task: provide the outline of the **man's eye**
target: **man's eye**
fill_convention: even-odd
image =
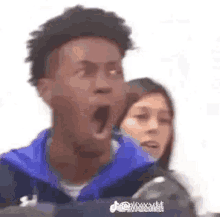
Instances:
[[[82,69],[78,69],[76,72],[76,74],[80,75],[79,76],[84,74],[85,73],[85,69],[83,67]]]
[[[111,70],[109,71],[110,75],[114,76],[122,74],[122,71],[119,71],[115,69],[116,70]]]
[[[77,73],[81,78],[81,76],[85,77],[83,76],[93,76],[96,71],[95,69],[91,67],[91,68],[86,67],[78,70],[77,69]]]

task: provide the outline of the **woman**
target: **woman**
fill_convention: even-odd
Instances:
[[[165,202],[165,204],[170,204],[165,209],[173,210],[173,215],[178,214],[178,216],[196,216],[194,205],[189,194],[183,186],[184,185],[183,176],[181,176],[175,172],[169,170],[169,165],[171,153],[173,148],[174,136],[174,109],[171,97],[165,88],[161,85],[148,78],[138,79],[133,80],[128,83],[130,87],[129,94],[134,97],[129,102],[133,104],[126,112],[126,114],[121,122],[119,132],[127,134],[138,140],[145,151],[146,151],[153,157],[158,159],[158,164],[152,168],[149,176],[149,171],[143,175],[142,179],[145,183],[133,197],[135,199],[144,199],[149,201],[160,200]]]
[[[174,111],[172,101],[170,96],[164,87],[161,85],[152,81],[151,79],[146,78],[144,79],[137,79],[129,82],[129,86],[131,87],[130,92],[136,94],[135,102],[130,108],[120,127],[128,134],[139,141],[141,146],[154,157],[160,159],[160,167],[167,170],[169,166],[171,151],[173,147],[174,133],[173,125],[174,115]]]

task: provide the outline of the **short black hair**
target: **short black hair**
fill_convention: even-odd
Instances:
[[[56,49],[61,47],[62,45],[75,38],[83,37],[88,36],[93,36],[102,37],[110,40],[114,42],[119,46],[122,57],[124,57],[126,51],[133,48],[133,42],[130,38],[131,30],[128,26],[124,24],[125,20],[119,17],[113,12],[107,12],[101,9],[97,8],[86,8],[80,5],[74,6],[76,7],[66,9],[63,14],[47,21],[46,23],[40,26],[40,30],[29,33],[33,38],[27,42],[27,47],[29,50],[29,55],[25,61],[27,62],[31,62],[31,77],[29,81],[33,86],[37,86],[38,80],[45,76],[46,67],[48,56]]]

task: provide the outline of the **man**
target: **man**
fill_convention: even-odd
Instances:
[[[31,53],[27,59],[32,64],[31,71],[32,77],[30,81],[36,88],[42,98],[53,111],[52,127],[40,133],[30,146],[9,152],[1,156],[0,206],[4,207],[15,205],[25,206],[34,205],[38,202],[64,204],[74,200],[81,201],[88,201],[102,198],[121,197],[131,197],[143,183],[138,180],[145,171],[154,163],[154,159],[137,146],[135,141],[127,137],[120,137],[116,140],[112,140],[112,126],[118,126],[126,106],[126,88],[123,75],[122,62],[127,50],[131,49],[133,45],[130,36],[131,31],[124,23],[123,19],[116,16],[115,14],[98,9],[85,9],[81,5],[67,10],[63,15],[52,19],[41,26],[41,30],[32,33],[33,38],[27,43]]]

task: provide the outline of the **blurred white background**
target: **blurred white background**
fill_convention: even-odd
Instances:
[[[11,149],[29,145],[39,132],[50,126],[51,112],[38,96],[35,89],[28,84],[30,65],[23,62],[27,55],[26,42],[29,38],[29,33],[47,20],[63,12],[64,8],[74,6],[79,3],[89,7],[100,7],[110,11],[114,11],[126,19],[127,23],[133,28],[132,36],[139,50],[128,52],[124,62],[124,66],[127,80],[139,77],[150,77],[162,83],[170,90],[175,102],[176,114],[176,139],[172,162],[172,168],[182,173],[187,177],[191,194],[195,197],[202,197],[199,210],[201,214],[207,211],[220,212],[220,203],[219,199],[220,191],[219,185],[220,181],[219,165],[220,141],[219,135],[220,125],[220,22],[219,1],[204,0],[184,0],[180,1],[148,0],[124,1],[117,0],[105,1],[101,0],[85,1],[64,0],[60,1],[48,0],[29,1],[25,0],[2,1],[0,8],[0,48],[1,62],[0,85],[0,154]]]

